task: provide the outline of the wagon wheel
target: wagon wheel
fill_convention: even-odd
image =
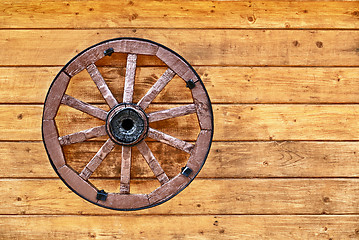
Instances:
[[[50,87],[44,105],[42,125],[43,139],[51,164],[59,176],[70,189],[88,201],[103,207],[119,210],[133,210],[151,207],[163,203],[177,194],[191,182],[201,169],[207,157],[212,140],[213,130],[213,115],[210,101],[202,81],[194,70],[181,56],[169,49],[157,43],[143,39],[125,38],[119,38],[99,43],[83,51],[65,65],[55,78]],[[107,193],[103,190],[99,190],[88,180],[91,175],[111,151],[117,143],[122,146],[120,193]],[[139,102],[133,103],[133,91],[134,87],[137,55],[155,55],[169,67],[157,81],[142,98]],[[124,87],[123,102],[119,103],[107,85],[95,64],[99,59],[110,55],[115,52],[128,54]],[[176,74],[185,81],[184,85],[191,90],[193,103],[184,106],[148,113],[144,111],[167,84]],[[59,107],[62,103],[104,121],[103,125],[64,136],[59,136],[55,120]],[[84,69],[86,69],[111,110],[108,112],[65,94],[70,79]],[[195,145],[184,141],[157,130],[149,127],[149,123],[196,113],[200,129]],[[130,194],[131,148],[137,148],[162,186],[149,193],[137,194]],[[148,137],[181,150],[190,154],[186,166],[179,170],[179,174],[170,179],[166,174],[146,143]],[[67,164],[63,151],[62,146],[82,142],[99,136],[108,136],[107,140],[79,174]]]

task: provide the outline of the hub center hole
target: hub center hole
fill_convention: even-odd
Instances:
[[[134,125],[134,122],[130,119],[126,119],[124,120],[123,120],[121,125],[123,129],[128,130],[132,129]]]

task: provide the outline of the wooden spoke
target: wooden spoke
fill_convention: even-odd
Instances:
[[[104,110],[89,104],[81,101],[77,99],[65,94],[62,99],[61,102],[61,103],[76,109],[80,111],[84,112],[101,120],[105,121],[106,120],[107,112]]]
[[[117,105],[118,103],[109,88],[98,69],[95,64],[90,64],[87,68],[87,70],[99,90],[107,103],[110,107],[111,108]]]
[[[125,103],[132,103],[133,98],[133,94],[135,77],[136,67],[137,55],[135,54],[128,54],[127,61],[124,90],[123,99],[124,104]]]
[[[149,127],[148,136],[149,137],[159,141],[186,152],[189,153],[191,153],[192,148],[193,150],[194,145],[186,142],[182,140],[176,138],[172,136],[166,134],[157,130],[150,128]]]
[[[130,179],[131,159],[131,147],[123,146],[122,147],[122,153],[121,172],[120,189],[120,193],[123,194],[129,194],[130,192]]]
[[[59,137],[59,141],[61,145],[69,145],[71,144],[83,142],[89,139],[102,136],[107,135],[105,127],[105,125],[101,125],[103,126],[100,126],[92,128],[75,133]]]
[[[184,116],[189,114],[196,113],[196,108],[195,104],[191,104],[183,106],[182,106],[170,109],[163,110],[155,112],[150,113],[148,114],[149,120],[149,122],[154,122],[167,119],[173,118],[181,116]]]
[[[92,174],[99,166],[106,157],[112,150],[114,148],[115,144],[112,140],[108,139],[91,160],[85,167],[79,175],[81,175],[79,176],[85,180],[89,180],[88,179]]]
[[[154,174],[162,185],[169,181],[169,179],[157,160],[154,156],[152,152],[148,146],[145,142],[146,141],[141,141],[137,146],[138,149],[149,166]]]
[[[156,82],[150,89],[142,98],[138,103],[137,105],[139,105],[142,109],[146,109],[148,106],[171,80],[175,76],[175,72],[168,68],[165,72]]]

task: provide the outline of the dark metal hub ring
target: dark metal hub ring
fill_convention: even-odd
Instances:
[[[138,106],[134,104],[128,104],[124,103],[116,106],[112,109],[108,114],[106,122],[106,127],[107,133],[112,140],[116,143],[120,145],[127,146],[131,146],[135,145],[141,141],[145,138],[148,130],[148,120],[147,116],[143,110]]]

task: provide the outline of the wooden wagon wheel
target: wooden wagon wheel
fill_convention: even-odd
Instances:
[[[55,78],[50,87],[44,105],[42,125],[43,140],[51,163],[58,175],[70,189],[85,199],[102,207],[120,210],[136,210],[155,206],[164,202],[176,195],[190,183],[201,169],[207,157],[211,145],[213,133],[213,116],[211,104],[205,88],[201,80],[195,71],[181,56],[164,46],[148,40],[133,38],[118,38],[99,43],[83,51],[66,64]],[[132,103],[135,77],[137,55],[155,55],[169,67],[138,103]],[[91,175],[111,151],[116,144],[121,145],[122,149],[120,184],[120,193],[107,193],[103,190],[99,190],[88,180]],[[95,64],[100,59],[106,56],[111,56],[112,53],[127,53],[127,61],[123,99],[120,104],[107,85]],[[176,74],[185,81],[184,85],[191,90],[193,103],[184,106],[148,113],[144,111],[167,84]],[[59,107],[62,103],[104,121],[103,125],[64,136],[59,136],[55,120]],[[157,130],[149,127],[149,123],[181,116],[196,113],[200,129],[195,145],[184,141]],[[137,147],[139,151],[160,183],[160,187],[149,193],[137,194],[130,194],[130,179],[131,151],[132,147]],[[70,79],[84,69],[88,72],[111,110],[107,112],[97,107],[65,94]],[[146,143],[145,138],[148,137],[186,152],[190,154],[186,166],[179,170],[179,174],[170,179],[166,174]],[[79,173],[72,169],[67,163],[61,146],[82,142],[99,136],[108,136],[108,139],[88,163],[84,169]]]

